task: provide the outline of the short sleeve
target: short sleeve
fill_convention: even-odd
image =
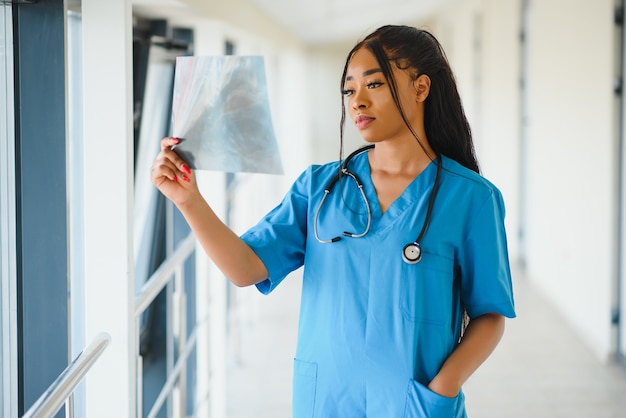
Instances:
[[[311,170],[310,169],[302,173],[285,196],[280,204],[271,211],[256,225],[244,233],[241,237],[261,259],[269,273],[269,277],[256,285],[259,291],[265,294],[269,294],[290,273],[303,265],[305,251],[307,223],[308,197],[307,193]]]
[[[462,300],[471,319],[488,313],[497,313],[510,318],[515,317],[512,283],[504,221],[504,203],[500,192],[494,188],[483,203],[478,208],[470,222],[467,234],[459,253],[459,262],[461,277]]]

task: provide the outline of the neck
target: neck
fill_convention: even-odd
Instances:
[[[436,156],[436,154],[429,145],[428,142],[422,139],[423,148],[414,138],[410,141],[396,142],[388,142],[388,141],[377,143],[374,150],[370,152],[369,162],[373,170],[379,170],[391,173],[403,173],[408,174],[421,172]]]

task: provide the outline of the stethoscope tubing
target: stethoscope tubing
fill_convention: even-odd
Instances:
[[[324,244],[329,243],[333,243],[341,240],[340,236],[325,240],[320,238],[318,232],[318,220],[321,209],[325,200],[332,190],[337,182],[344,176],[350,176],[356,183],[366,207],[367,213],[367,222],[366,227],[362,233],[351,233],[347,231],[342,232],[345,237],[359,238],[365,236],[369,231],[372,217],[371,214],[371,209],[367,197],[366,197],[363,184],[359,177],[348,169],[348,164],[352,158],[359,154],[374,148],[375,145],[370,144],[353,151],[342,163],[339,172],[333,177],[324,190],[324,194],[316,210],[314,217],[314,234],[317,241]]]
[[[348,169],[348,164],[352,158],[359,154],[374,148],[375,145],[370,144],[351,153],[343,162],[338,173],[333,177],[324,190],[324,194],[321,199],[315,211],[313,228],[315,237],[318,242],[325,244],[340,241],[342,237],[338,236],[328,239],[321,239],[318,232],[318,225],[319,215],[326,199],[335,185],[343,176],[347,176],[353,179],[357,185],[367,210],[367,224],[364,230],[360,233],[351,233],[344,230],[343,235],[347,237],[358,238],[365,236],[369,231],[372,219],[371,210],[368,200],[365,193],[363,184],[359,177]],[[405,262],[409,264],[416,264],[421,260],[422,256],[421,242],[429,226],[432,216],[435,199],[439,190],[442,167],[442,159],[440,155],[437,160],[437,172],[430,198],[424,223],[416,240],[404,246],[402,252],[402,257]]]

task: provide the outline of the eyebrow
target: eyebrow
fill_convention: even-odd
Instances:
[[[365,77],[371,75],[375,73],[381,72],[383,71],[379,68],[374,68],[365,71],[362,73],[362,77]],[[351,76],[347,76],[345,81],[349,81],[355,79]]]

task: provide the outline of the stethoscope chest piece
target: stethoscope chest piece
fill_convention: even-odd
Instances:
[[[417,264],[421,260],[422,256],[422,251],[420,246],[418,242],[413,242],[404,246],[402,253],[402,257],[405,262],[409,264]]]

